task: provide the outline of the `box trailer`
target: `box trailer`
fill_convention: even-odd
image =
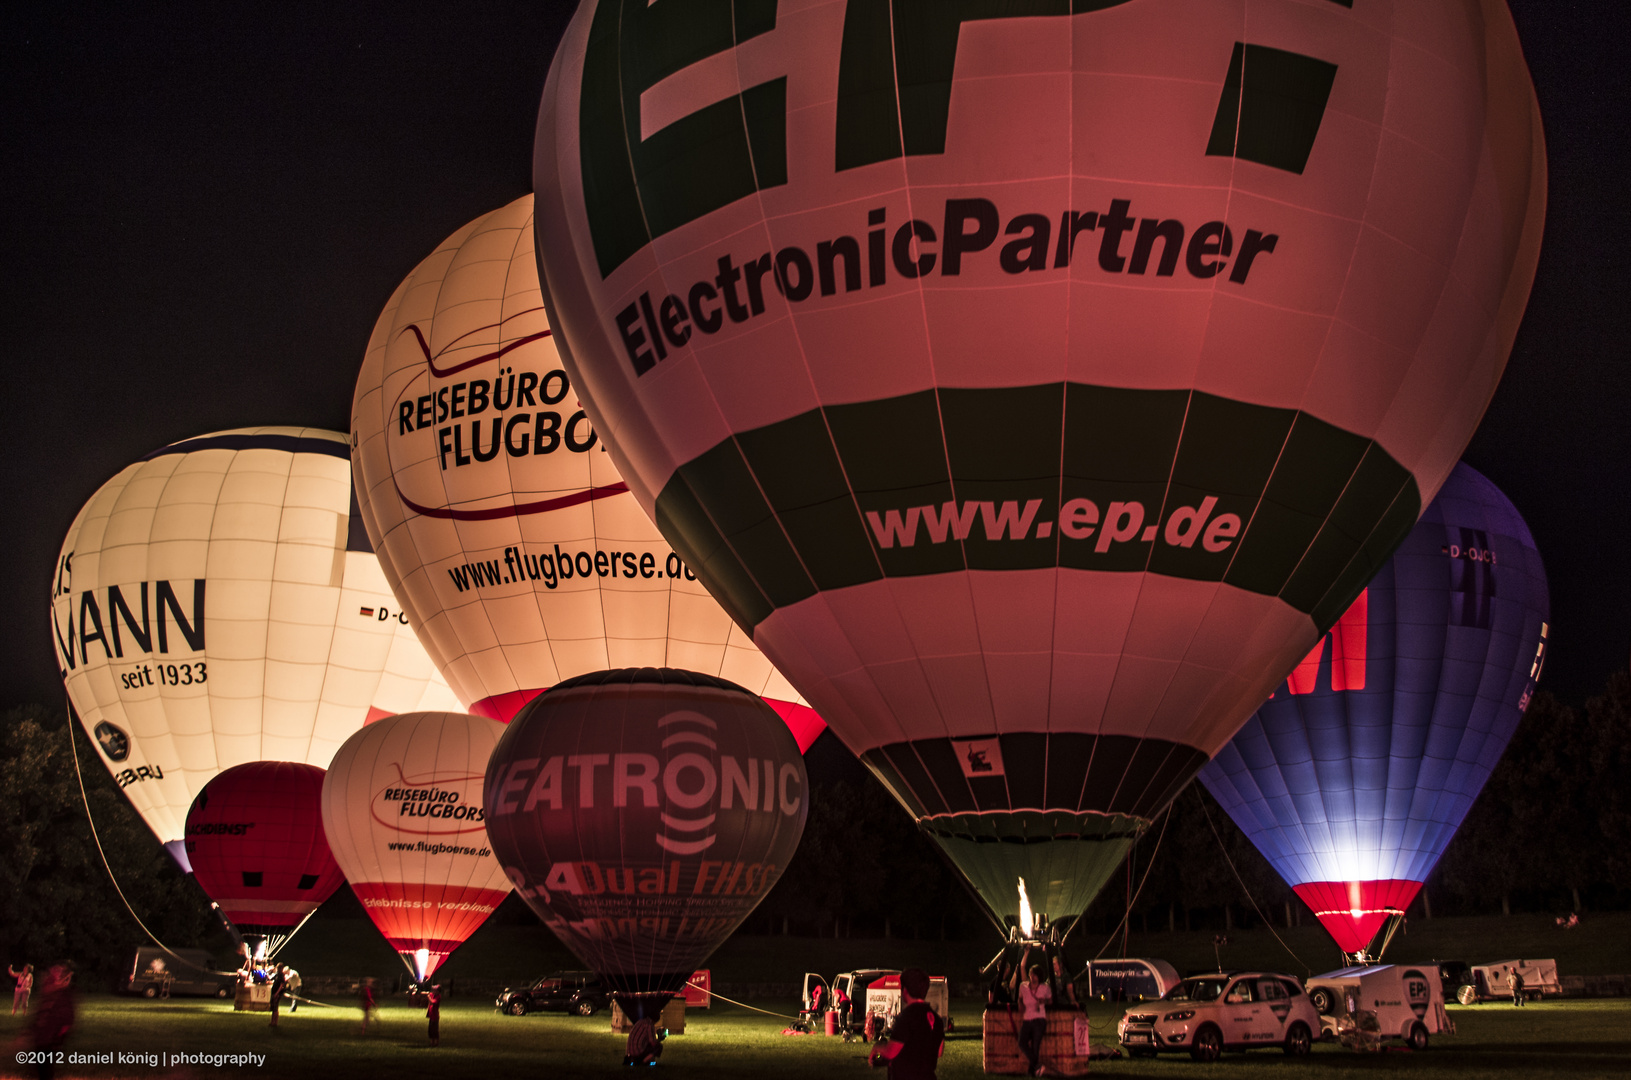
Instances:
[[[1164,960],[1136,958],[1091,961],[1085,974],[1088,997],[1109,1001],[1138,1001],[1158,999],[1181,980],[1175,968]]]
[[[1468,1005],[1491,1000],[1511,1000],[1512,992],[1507,983],[1510,972],[1516,968],[1523,980],[1525,1000],[1539,1000],[1542,996],[1560,994],[1562,990],[1555,959],[1518,959],[1473,966],[1470,971],[1470,982],[1460,988],[1457,999],[1461,1004]]]
[[[1435,964],[1417,965],[1376,965],[1344,968],[1309,978],[1304,985],[1310,1001],[1320,1014],[1323,1037],[1360,1042],[1376,1043],[1398,1038],[1415,1050],[1425,1050],[1431,1035],[1456,1031],[1446,1010],[1438,968]]]

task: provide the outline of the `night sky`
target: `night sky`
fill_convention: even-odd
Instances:
[[[552,0],[534,4],[120,5],[33,4],[5,11],[3,166],[6,467],[0,547],[6,554],[0,705],[62,700],[46,610],[53,560],[73,515],[103,481],[156,446],[214,430],[267,423],[347,429],[353,384],[373,322],[394,286],[455,228],[528,192],[535,110],[553,51],[574,5]],[[1631,382],[1626,344],[1631,123],[1622,46],[1631,16],[1611,1],[1513,0],[1546,125],[1551,189],[1546,236],[1532,300],[1502,385],[1465,457],[1511,497],[1530,524],[1552,580],[1552,647],[1543,686],[1576,703],[1597,692],[1631,650]]]

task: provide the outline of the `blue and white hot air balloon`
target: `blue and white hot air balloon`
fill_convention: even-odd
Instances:
[[[1529,530],[1513,505],[1491,482],[1465,464],[1459,464],[1407,539],[1332,630],[1198,777],[1346,952],[1361,953],[1391,913],[1408,908],[1497,764],[1536,688],[1547,644],[1548,590],[1542,562]]]

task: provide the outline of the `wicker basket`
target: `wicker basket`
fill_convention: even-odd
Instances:
[[[1047,1075],[1080,1076],[1089,1073],[1089,1058],[1077,1050],[1087,1046],[1087,1016],[1081,1011],[1065,1009],[1050,1010],[1040,1058]],[[1017,1008],[1011,1013],[1005,1008],[989,1008],[983,1015],[983,1068],[986,1073],[1002,1075],[1027,1075],[1028,1062],[1017,1046],[1020,1013]],[[1082,1028],[1078,1038],[1078,1024]]]

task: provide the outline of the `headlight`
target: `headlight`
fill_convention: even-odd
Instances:
[[[1169,1013],[1163,1017],[1163,1021],[1186,1021],[1192,1018],[1195,1014],[1195,1010],[1183,1010]]]

